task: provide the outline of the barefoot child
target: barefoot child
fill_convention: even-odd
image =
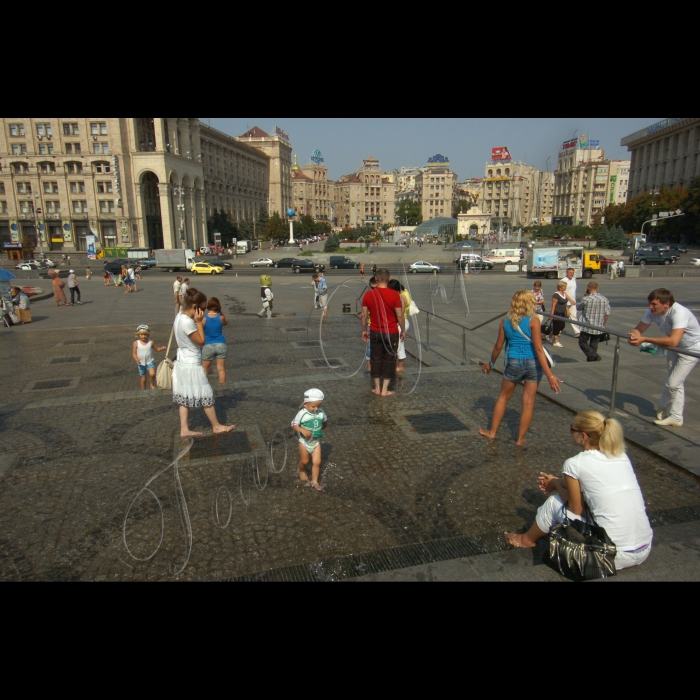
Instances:
[[[141,385],[142,390],[146,391],[146,380],[147,374],[150,379],[150,390],[156,390],[155,379],[156,377],[154,351],[161,352],[165,350],[165,346],[156,346],[150,338],[150,330],[147,325],[142,325],[137,328],[136,335],[136,340],[133,345],[133,349],[132,356],[138,367]]]
[[[325,398],[323,393],[317,389],[311,389],[305,393],[303,406],[292,423],[292,430],[299,434],[300,461],[299,467],[300,471],[300,479],[304,482],[308,482],[308,475],[306,469],[312,459],[312,476],[311,485],[318,491],[322,491],[319,481],[322,453],[320,440],[323,436],[323,429],[327,427],[328,418],[321,406]]]

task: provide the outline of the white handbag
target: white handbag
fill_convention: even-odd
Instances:
[[[169,359],[169,355],[174,334],[174,327],[173,327],[166,353],[165,359],[158,366],[156,374],[156,383],[159,390],[172,391],[173,386],[172,375],[175,363]]]

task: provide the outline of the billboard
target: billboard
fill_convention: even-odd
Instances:
[[[512,158],[508,148],[506,147],[498,147],[492,149],[492,156],[491,160],[494,162],[511,162]]]
[[[577,148],[579,142],[578,139],[574,139],[563,143],[561,151],[565,151],[571,150]]]

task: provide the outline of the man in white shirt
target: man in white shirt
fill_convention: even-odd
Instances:
[[[185,306],[186,299],[185,299],[187,292],[189,289],[190,278],[185,278],[180,287],[179,294],[179,300],[181,311],[184,310]]]
[[[676,348],[700,354],[700,324],[695,316],[685,307],[675,302],[673,294],[665,288],[658,288],[648,296],[649,308],[642,320],[630,334],[630,345],[637,347],[644,343],[649,343],[668,349]],[[698,362],[697,358],[671,352],[667,354],[668,378],[659,403],[656,425],[679,428],[683,426],[684,396],[684,382]],[[654,322],[664,336],[650,338],[641,336]]]
[[[577,281],[575,275],[575,271],[573,268],[569,268],[566,273],[566,277],[563,281],[567,283],[566,293],[577,302]],[[568,307],[570,320],[576,321],[578,317],[578,314],[576,305],[569,304]],[[572,324],[571,327],[574,333],[574,338],[579,338],[580,334],[580,328]]]
[[[175,304],[175,315],[178,315],[180,312],[180,295],[179,295],[181,287],[182,281],[182,276],[178,276],[176,280],[173,284],[173,289]]]

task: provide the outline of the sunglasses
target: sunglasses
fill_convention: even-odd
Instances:
[[[576,433],[585,434],[584,431],[579,430],[574,428],[573,426],[574,425],[570,426],[570,432],[572,433]]]

